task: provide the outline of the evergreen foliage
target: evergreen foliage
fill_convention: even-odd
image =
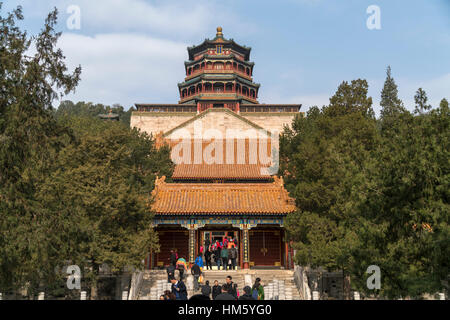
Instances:
[[[450,163],[450,117],[448,103],[444,98],[439,107],[430,111],[424,90],[419,90],[416,97],[419,112],[414,115],[405,110],[397,96],[397,89],[388,69],[388,76],[382,94],[383,111],[380,121],[371,116],[371,99],[367,97],[367,88],[362,80],[341,84],[336,93],[330,100],[330,105],[321,109],[312,107],[305,118],[296,118],[291,129],[286,129],[280,140],[281,156],[281,169],[284,174],[287,188],[296,200],[298,211],[287,218],[286,228],[297,252],[295,259],[297,263],[314,267],[323,267],[331,271],[341,270],[351,278],[352,288],[361,292],[380,295],[387,298],[418,297],[425,293],[434,293],[443,289],[449,275],[450,238],[449,217]],[[371,265],[377,265],[381,268],[382,286],[376,293],[366,287],[366,269]]]
[[[156,149],[152,138],[119,122],[105,122],[82,112],[75,114],[70,112],[61,114],[53,110],[52,103],[75,89],[80,79],[81,67],[76,68],[72,73],[67,70],[62,52],[56,46],[60,34],[55,31],[57,20],[57,9],[50,13],[40,34],[31,38],[16,25],[23,19],[22,11],[19,7],[5,17],[0,15],[0,246],[0,292],[16,292],[25,288],[27,297],[35,297],[39,291],[59,291],[67,276],[61,272],[64,266],[75,264],[81,266],[83,278],[89,281],[92,292],[91,296],[95,298],[100,265],[107,263],[112,272],[119,273],[127,267],[142,267],[141,263],[151,249],[158,250],[157,237],[151,226],[152,215],[149,210],[150,196],[157,174],[170,176],[174,166],[170,160],[168,148]],[[26,56],[32,47],[35,52],[32,56]]]

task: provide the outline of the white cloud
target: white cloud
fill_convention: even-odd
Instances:
[[[39,16],[40,21],[55,6],[59,9],[60,15],[59,23],[64,32],[58,44],[62,48],[71,69],[81,64],[82,68],[81,81],[75,94],[68,95],[65,99],[90,101],[108,104],[118,103],[130,108],[135,102],[177,103],[179,99],[177,84],[185,78],[183,61],[187,60],[187,47],[201,43],[205,37],[211,38],[215,36],[215,29],[219,24],[224,27],[226,37],[239,34],[244,30],[247,35],[258,30],[240,16],[228,4],[201,0],[194,3],[178,0],[169,1],[123,0],[43,0],[38,2],[34,0],[10,0],[23,5],[25,13]],[[81,30],[67,30],[66,21],[70,16],[66,9],[72,5],[79,5],[81,13]]]
[[[235,8],[226,2],[203,0],[199,0],[194,2],[182,0],[156,0],[152,1],[146,0],[21,0],[10,0],[8,7],[23,6],[26,17],[38,17],[42,21],[46,14],[55,7],[59,9],[61,26],[65,27],[66,20],[72,15],[66,11],[71,6],[75,5],[80,7],[81,19],[81,33],[113,33],[136,32],[157,35],[172,39],[194,39],[198,42],[206,37],[215,37],[215,29],[218,25],[222,25],[225,31],[235,35],[239,32],[249,34],[259,30],[249,22],[239,12],[235,12]]]
[[[75,95],[67,97],[71,99],[105,103],[105,104],[120,103],[127,107],[137,102],[162,102],[161,99],[166,99],[166,103],[177,103],[179,97],[176,85],[183,77],[184,69],[183,65],[186,55],[186,44],[177,42],[159,39],[144,35],[130,34],[101,34],[92,37],[67,33],[61,37],[59,45],[67,58],[68,66],[72,69],[81,63],[82,68],[82,79]]]
[[[126,30],[138,30],[142,32],[155,31],[167,34],[167,33],[194,34],[198,33],[205,29],[211,21],[212,17],[208,2],[199,2],[195,3],[183,1],[169,2],[163,2],[157,5],[141,0],[83,0],[76,2],[81,8],[83,20],[90,27],[106,29],[110,32]]]

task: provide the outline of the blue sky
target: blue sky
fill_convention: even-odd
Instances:
[[[375,111],[379,114],[379,102],[387,65],[391,65],[394,78],[399,86],[399,94],[409,111],[414,109],[414,93],[420,86],[425,89],[432,104],[436,106],[443,97],[450,99],[450,0],[285,0],[273,1],[251,0],[198,0],[194,2],[167,0],[161,1],[135,0],[5,0],[2,14],[18,5],[23,5],[25,17],[23,27],[33,34],[38,33],[48,12],[55,6],[60,10],[60,29],[63,33],[60,44],[71,67],[81,64],[83,69],[82,80],[75,94],[66,97],[75,101],[81,100],[107,104],[119,103],[128,108],[135,103],[178,103],[177,84],[184,79],[184,62],[187,58],[186,47],[201,43],[206,38],[214,38],[217,26],[222,26],[225,37],[252,48],[251,60],[255,62],[254,81],[261,84],[259,102],[264,103],[301,103],[305,112],[310,106],[327,104],[330,97],[342,81],[363,78],[368,80]],[[365,24],[370,15],[366,11],[370,5],[378,5],[381,11],[381,30],[369,30]],[[70,5],[78,5],[81,11],[81,29],[70,30],[66,23],[70,16],[66,11]]]

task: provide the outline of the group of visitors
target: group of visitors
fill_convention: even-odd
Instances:
[[[203,270],[206,263],[206,269],[212,269],[212,259],[214,259],[219,270],[222,264],[223,270],[231,269],[236,269],[236,260],[238,255],[237,248],[237,242],[226,236],[222,242],[217,241],[213,244],[206,240],[204,246],[202,245],[194,264],[191,269],[191,273],[193,276],[194,292],[200,291],[200,284],[203,283]],[[232,276],[227,276],[225,284],[221,285],[215,279],[213,288],[207,280],[204,285],[201,285],[201,293],[191,297],[191,299],[218,300],[264,300],[264,290],[260,278],[257,278],[253,287],[247,286],[243,288],[243,294],[241,295],[238,289],[238,285],[232,282]],[[178,257],[177,250],[171,250],[169,259],[170,263],[167,269],[168,278],[168,282],[172,284],[171,291],[167,291],[159,298],[162,300],[187,300],[187,288],[183,281],[185,272],[188,268],[186,259]],[[175,274],[176,269],[179,273],[179,280],[176,279]],[[205,257],[205,264],[203,259]]]
[[[175,278],[175,271],[178,270],[179,272],[179,276],[180,280],[184,280],[184,272],[188,269],[186,260],[183,258],[179,258],[177,253],[176,250],[171,250],[169,259],[170,263],[167,269],[168,278],[168,282],[170,282],[171,278]]]
[[[237,263],[238,254],[237,241],[230,237],[225,237],[221,243],[217,240],[211,244],[209,240],[205,240],[205,244],[200,247],[200,254],[205,260],[206,270],[212,270],[213,261],[218,268],[219,271],[221,266],[223,270],[233,270],[237,269]]]
[[[205,285],[201,285],[201,294],[196,294],[188,300],[264,300],[264,289],[260,278],[257,278],[253,286],[254,287],[246,286],[243,289],[243,294],[240,294],[237,284],[232,282],[232,277],[228,276],[226,279],[226,283],[220,286],[217,280],[214,281],[214,286],[211,287],[209,281],[205,281]],[[173,277],[170,279],[172,284],[171,291],[165,291],[163,295],[160,296],[160,300],[187,300],[187,290],[186,286],[182,280],[178,280]],[[198,286],[197,290],[193,289],[198,292]]]
[[[214,286],[211,288],[208,281],[202,287],[201,291],[201,295],[207,297],[208,299],[217,300],[264,300],[264,289],[260,278],[257,278],[253,287],[247,286],[243,287],[243,294],[239,291],[237,283],[233,283],[231,276],[227,276],[225,284],[221,285],[220,286],[217,280],[214,281]]]

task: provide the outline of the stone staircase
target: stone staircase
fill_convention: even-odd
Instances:
[[[251,287],[257,277],[261,278],[265,291],[265,300],[300,300],[300,295],[294,281],[293,271],[289,270],[253,270],[232,270],[228,271],[204,270],[204,281],[209,280],[210,285],[213,286],[215,280],[218,280],[219,284],[224,284],[228,275],[232,276],[232,281],[237,284],[240,294],[243,294],[243,288],[247,285]],[[171,290],[171,284],[167,282],[167,274],[165,270],[147,270],[144,273],[137,298],[139,300],[158,300],[165,290]],[[195,294],[199,294],[201,291],[193,292],[193,278],[189,271],[184,275],[188,277],[184,281],[188,290],[188,298]]]
[[[261,278],[261,280],[264,285],[265,296],[265,300],[300,300],[300,294],[294,281],[294,272],[290,270],[250,270],[255,273],[252,277],[254,280],[257,277]]]

